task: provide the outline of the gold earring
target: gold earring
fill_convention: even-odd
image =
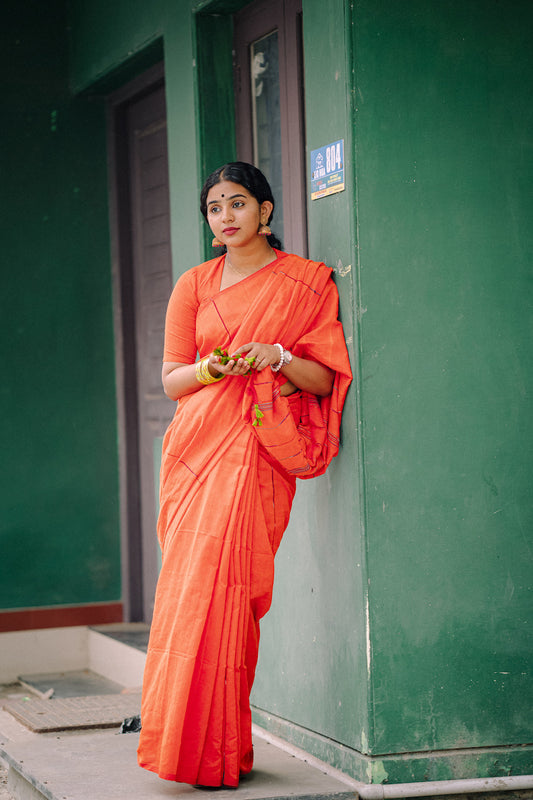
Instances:
[[[268,236],[272,234],[271,230],[269,226],[265,224],[262,224],[259,229],[258,234],[261,236]]]
[[[218,247],[222,247],[225,245],[221,242],[215,237],[212,241],[212,246],[213,248]]]

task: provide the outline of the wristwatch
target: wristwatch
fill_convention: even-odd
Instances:
[[[285,349],[283,351],[283,361],[285,365],[290,364],[293,358],[292,354],[289,350]]]

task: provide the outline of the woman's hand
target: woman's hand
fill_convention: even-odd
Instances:
[[[280,362],[280,349],[274,345],[264,343],[252,342],[239,347],[234,355],[241,353],[249,358],[254,358],[254,369],[261,371],[267,367],[274,366]]]
[[[209,364],[210,372],[215,376],[220,373],[229,376],[244,376],[249,374],[251,368],[249,362],[243,358],[239,358],[235,352],[235,357],[224,363],[222,357],[212,352],[209,356]]]
[[[199,382],[196,373],[197,363],[187,364],[180,362],[164,362],[162,369],[162,382],[165,393],[171,400],[177,400],[181,397],[201,390],[204,384]],[[250,364],[243,358],[230,361],[223,365],[219,356],[212,353],[207,358],[209,371],[213,378],[217,378],[221,374],[231,376],[246,376],[250,370]]]

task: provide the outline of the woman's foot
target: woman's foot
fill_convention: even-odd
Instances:
[[[239,787],[232,787],[223,785],[219,786],[212,786],[194,785],[193,788],[206,791],[214,791],[219,790],[234,789],[234,790]]]

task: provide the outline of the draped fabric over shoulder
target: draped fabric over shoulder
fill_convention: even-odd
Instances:
[[[284,377],[268,369],[243,377],[226,378],[181,398],[164,440],[158,530],[162,559],[144,678],[138,763],[166,779],[207,786],[238,786],[240,775],[251,771],[253,759],[249,697],[257,662],[260,619],[270,608],[274,573],[274,557],[288,522],[297,477],[309,478],[322,473],[338,451],[341,412],[351,376],[342,328],[338,318],[338,294],[326,265],[276,251],[277,260],[240,282],[220,292],[223,258],[211,260],[185,273],[175,287],[167,314],[164,360],[189,363],[221,346],[231,353],[246,342],[280,342],[298,356],[318,361],[336,371],[332,394],[324,399],[299,391],[286,398],[279,393]]]

